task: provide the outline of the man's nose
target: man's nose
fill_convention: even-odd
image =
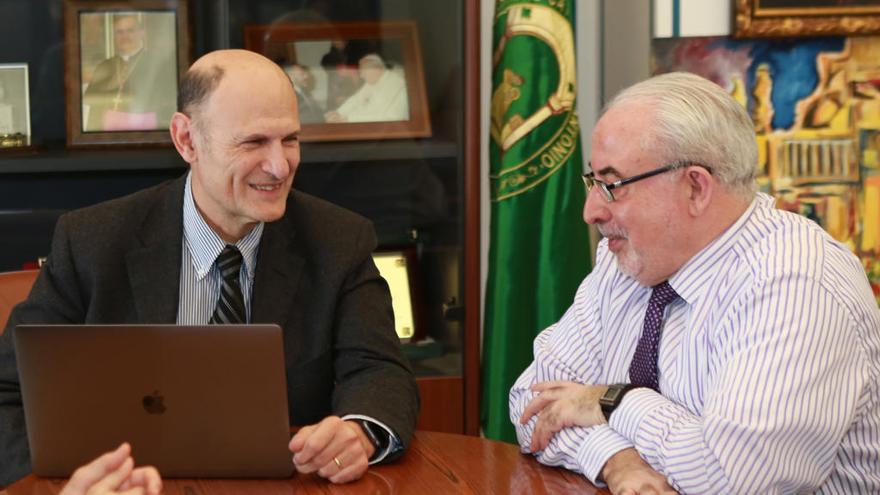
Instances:
[[[609,204],[604,196],[604,193],[600,190],[599,186],[594,186],[592,190],[588,191],[584,205],[583,216],[584,221],[588,224],[604,223],[610,219],[610,212],[608,208]]]
[[[278,179],[283,180],[291,173],[291,165],[288,161],[282,142],[274,142],[269,145],[267,156],[264,157],[262,166],[263,170]]]

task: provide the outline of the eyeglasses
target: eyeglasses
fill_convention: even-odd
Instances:
[[[590,172],[583,175],[583,179],[586,189],[588,195],[594,186],[598,185],[608,203],[612,202],[616,200],[611,190],[676,169],[695,164],[687,162],[674,162],[658,168],[631,177],[618,180],[611,183],[607,183],[599,180],[594,177],[594,173]],[[703,167],[711,173],[711,169],[707,167]]]

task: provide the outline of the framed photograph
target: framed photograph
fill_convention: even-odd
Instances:
[[[423,337],[425,330],[421,318],[420,294],[417,273],[415,247],[383,250],[376,251],[373,255],[373,259],[383,278],[388,282],[392,299],[396,331],[402,342],[417,341]]]
[[[141,0],[119,1],[89,0],[65,0],[64,5],[65,49],[65,84],[67,107],[68,145],[72,147],[106,145],[138,145],[171,143],[168,129],[171,116],[176,109],[177,85],[180,76],[189,66],[189,41],[187,13],[187,0]]]
[[[303,141],[337,141],[429,137],[431,131],[420,45],[415,22],[400,21],[396,22],[299,23],[245,26],[245,48],[262,54],[278,63],[289,76],[297,94]]]
[[[0,64],[0,149],[9,149],[29,146],[31,137],[30,122],[30,113],[28,75],[28,65],[23,63],[11,63],[9,64]]]
[[[880,3],[876,0],[735,0],[734,23],[734,36],[738,38],[842,35],[860,35],[880,33]]]

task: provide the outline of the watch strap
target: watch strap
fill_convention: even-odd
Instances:
[[[359,418],[357,419],[353,419],[362,429],[370,442],[374,447],[374,452],[369,461],[373,460],[379,456],[387,449],[390,442],[389,434],[380,427],[373,425],[370,421]]]

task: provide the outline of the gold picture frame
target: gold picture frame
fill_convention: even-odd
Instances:
[[[302,130],[300,137],[303,141],[348,141],[430,137],[432,132],[430,122],[420,44],[416,23],[411,21],[389,21],[385,22],[287,23],[244,26],[244,48],[263,54],[278,63],[290,77],[297,93]]]
[[[27,63],[2,63],[0,67],[0,151],[7,150],[18,150],[29,147],[31,143],[31,131],[28,68]]]
[[[90,147],[110,145],[158,145],[171,143],[168,128],[171,114],[176,110],[177,85],[180,75],[189,68],[190,49],[187,0],[140,0],[118,1],[92,0],[65,0],[64,5],[65,81],[68,147]]]
[[[741,38],[849,35],[864,35],[880,33],[880,4],[874,0],[857,0],[845,2],[830,0],[734,0],[734,37]]]

